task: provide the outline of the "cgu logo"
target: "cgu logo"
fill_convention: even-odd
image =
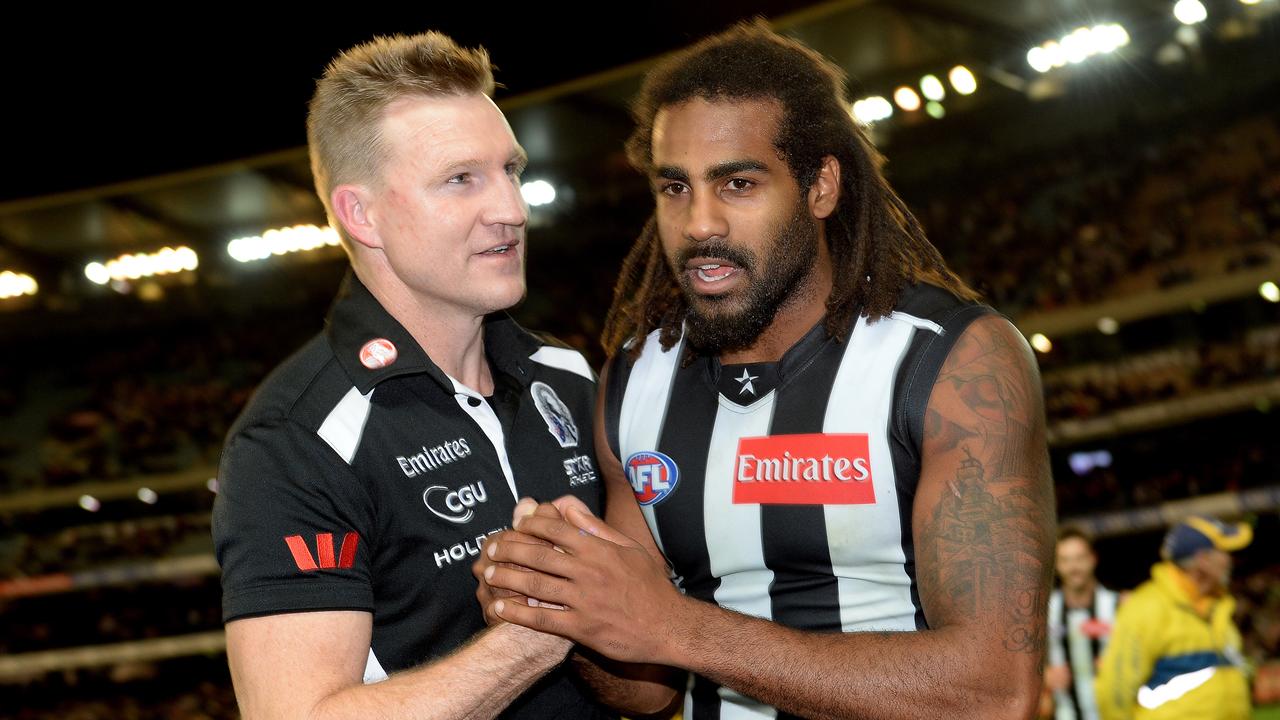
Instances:
[[[338,568],[345,569],[353,567],[356,553],[360,538],[357,532],[347,532],[343,539],[340,554],[336,559],[332,533],[320,533],[316,535],[317,558],[312,556],[310,549],[301,535],[294,535],[283,537],[299,570],[309,572],[322,568],[327,569]]]
[[[487,494],[482,482],[478,482],[453,491],[443,486],[431,486],[423,492],[423,501],[427,508],[438,517],[454,523],[462,524],[470,521],[474,516],[474,506],[487,500]]]

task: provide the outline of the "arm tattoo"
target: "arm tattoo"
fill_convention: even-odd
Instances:
[[[1017,653],[1044,653],[1047,594],[1052,573],[1051,550],[1055,519],[1038,380],[1026,351],[1015,346],[1008,336],[1013,331],[1001,320],[998,325],[979,321],[958,340],[938,377],[925,426],[925,442],[936,461],[949,468],[948,481],[923,531],[932,539],[922,550],[929,556],[926,606],[945,616],[982,617],[1001,626],[1004,649]]]

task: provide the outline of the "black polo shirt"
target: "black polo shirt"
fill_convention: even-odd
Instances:
[[[224,621],[265,614],[338,609],[366,610],[374,616],[366,683],[448,654],[485,627],[470,568],[486,536],[508,527],[518,496],[542,501],[573,493],[599,513],[603,492],[594,467],[593,430],[594,377],[582,355],[527,332],[503,313],[485,322],[485,350],[496,380],[494,396],[486,399],[447,376],[352,274],[332,308],[326,329],[268,376],[230,431],[221,460],[212,529],[222,573]],[[564,664],[514,703],[505,716],[524,718],[595,717],[602,711],[577,687]]]

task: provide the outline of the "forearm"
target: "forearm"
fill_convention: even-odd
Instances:
[[[731,612],[703,602],[688,599],[679,607],[680,631],[672,634],[671,662],[781,710],[806,717],[893,720],[911,718],[1022,718],[1034,710],[1039,685],[1038,658],[1007,653],[978,629],[952,628],[914,632],[808,633]]]
[[[426,666],[394,675],[379,683],[350,687],[329,695],[314,707],[306,720],[331,720],[375,717],[393,720],[477,720],[495,717],[529,687],[563,661],[564,650],[552,650],[538,633],[513,625],[501,625],[485,631],[459,650]]]
[[[590,688],[599,701],[631,717],[663,716],[674,704],[687,673],[669,667],[646,664],[616,662],[584,647],[572,655],[573,668]]]

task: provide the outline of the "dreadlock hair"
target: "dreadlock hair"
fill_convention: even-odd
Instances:
[[[880,173],[884,160],[852,118],[843,70],[803,43],[775,34],[762,19],[744,22],[673,55],[649,72],[630,110],[637,124],[625,147],[631,165],[648,176],[652,169],[652,131],[659,110],[697,98],[715,102],[774,100],[782,107],[774,145],[806,196],[826,156],[833,156],[840,164],[841,197],[837,209],[827,220],[826,235],[833,267],[833,287],[826,303],[825,332],[843,342],[856,312],[873,321],[890,314],[905,286],[926,280],[969,302],[979,297],[946,264],[908,208]],[[603,347],[611,356],[630,340],[633,359],[641,351],[644,337],[657,327],[664,350],[677,342],[688,307],[663,254],[655,217],[651,216],[623,262],[602,335]]]

